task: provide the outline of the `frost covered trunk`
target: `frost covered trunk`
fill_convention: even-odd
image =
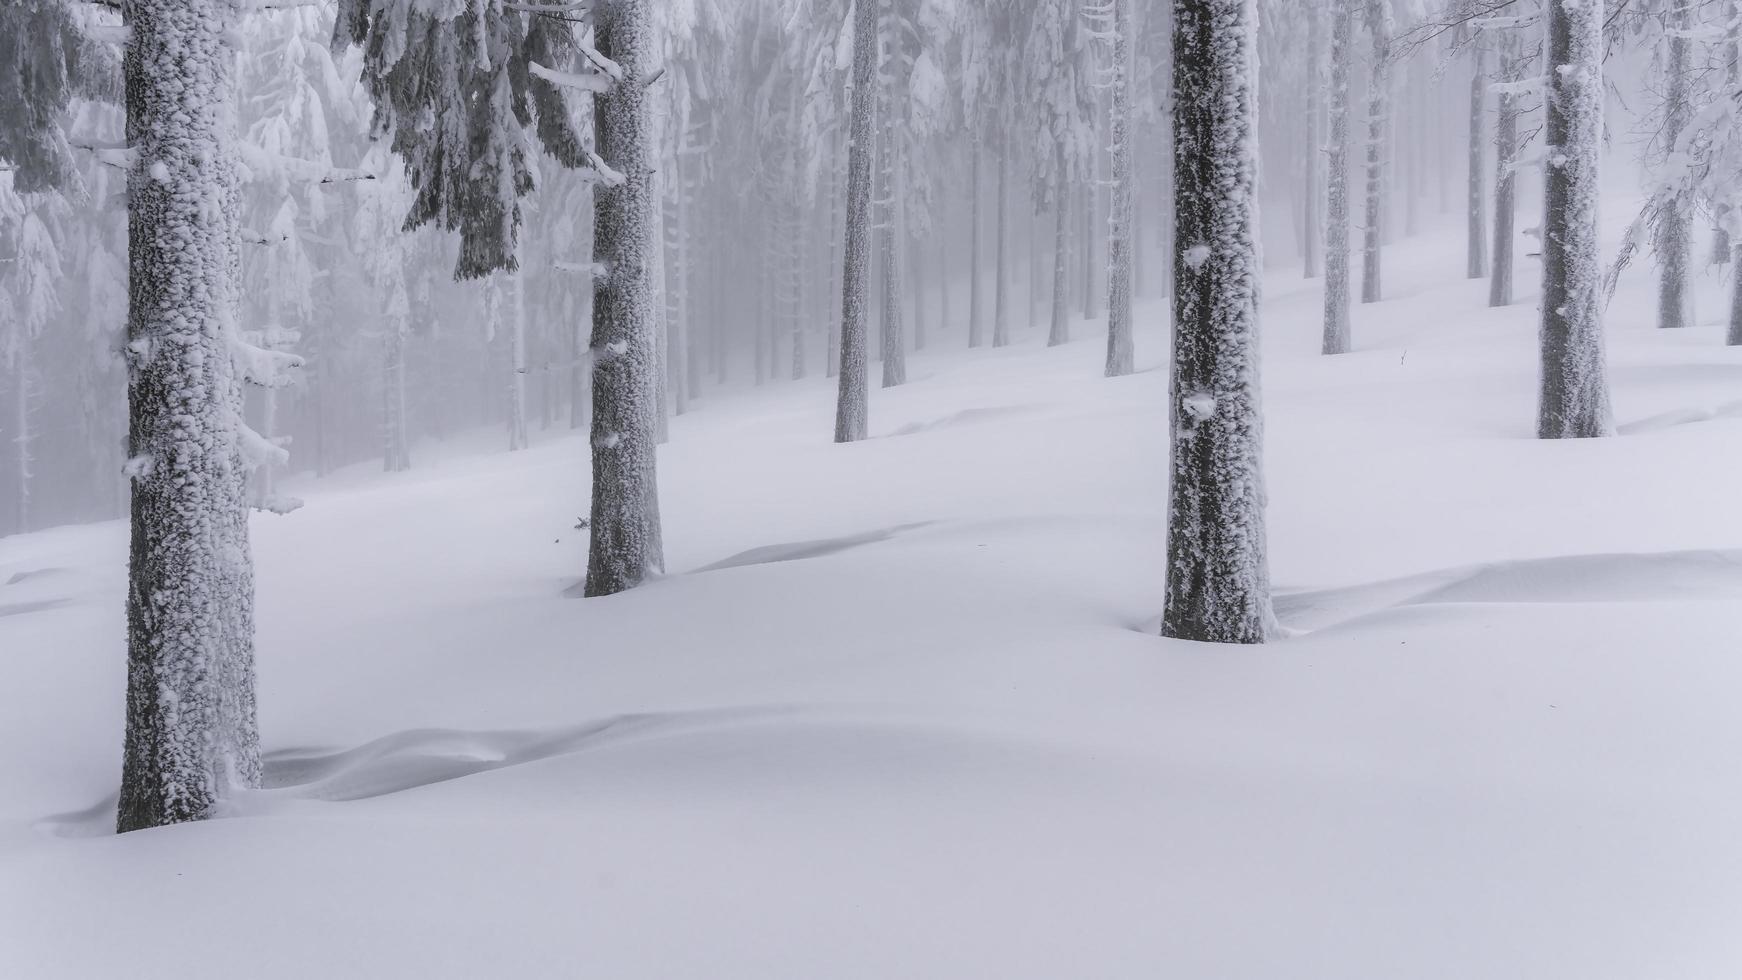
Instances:
[[[1303,230],[1302,249],[1304,278],[1315,278],[1320,274],[1321,264],[1320,250],[1323,243],[1321,172],[1322,136],[1320,132],[1320,119],[1324,100],[1323,89],[1323,21],[1326,4],[1336,4],[1341,0],[1307,0],[1308,36],[1306,58],[1307,77],[1304,145]]]
[[[401,472],[410,468],[407,428],[405,386],[405,333],[399,325],[390,323],[384,337],[383,381],[384,453],[384,470],[388,472]],[[269,423],[267,433],[271,431]]]
[[[1131,240],[1133,182],[1130,127],[1130,64],[1131,0],[1111,0],[1113,8],[1113,80],[1111,94],[1111,161],[1112,179],[1109,223],[1108,276],[1108,320],[1105,377],[1128,376],[1133,370]]]
[[[692,368],[689,355],[688,294],[689,285],[687,209],[689,192],[684,172],[682,142],[680,137],[678,152],[674,155],[670,191],[671,209],[667,239],[668,270],[666,323],[667,327],[667,385],[674,414],[686,414],[692,383]]]
[[[1081,257],[1081,279],[1083,318],[1091,321],[1099,316],[1098,293],[1095,274],[1096,264],[1096,252],[1095,243],[1099,237],[1094,230],[1098,199],[1093,178],[1083,186]]]
[[[508,273],[507,300],[509,306],[510,364],[509,383],[507,387],[509,451],[524,450],[529,444],[526,401],[527,381],[527,352],[524,278],[519,272]]]
[[[896,94],[894,81],[885,80],[882,86],[884,99],[881,113],[882,133],[877,148],[880,162],[877,194],[878,212],[877,222],[882,293],[880,352],[882,370],[881,387],[893,387],[905,383],[905,337],[900,273],[901,269],[898,244],[901,236],[899,198]]]
[[[866,439],[868,422],[867,363],[867,310],[869,278],[871,200],[877,55],[877,4],[871,0],[856,0],[854,11],[851,111],[848,157],[847,208],[843,263],[842,330],[835,442],[848,442]]]
[[[1612,429],[1600,311],[1601,268],[1598,235],[1599,157],[1603,128],[1603,0],[1548,0],[1545,201],[1542,253],[1543,279],[1540,337],[1541,361],[1538,434],[1542,439],[1607,436]]]
[[[598,597],[630,589],[663,567],[655,449],[657,376],[653,274],[655,207],[651,169],[651,130],[645,87],[659,69],[657,43],[650,20],[650,0],[618,0],[596,12],[596,49],[621,67],[622,79],[594,98],[597,154],[623,178],[620,183],[595,187],[595,260],[606,272],[595,279],[592,346],[594,354],[592,442],[593,472],[589,555],[585,594]]]
[[[1175,212],[1173,373],[1170,396],[1171,448],[1167,585],[1162,634],[1201,641],[1252,643],[1263,641],[1271,623],[1265,548],[1259,372],[1258,303],[1261,270],[1257,236],[1256,13],[1254,0],[1175,0],[1173,30]]]
[[[983,332],[982,272],[983,266],[983,229],[981,173],[981,145],[978,139],[971,141],[971,188],[970,192],[971,206],[970,228],[971,232],[970,257],[970,279],[968,343],[970,347],[979,347],[984,343]]]
[[[1679,328],[1690,325],[1688,286],[1691,240],[1691,202],[1685,192],[1666,196],[1658,222],[1655,246],[1659,267],[1658,327]],[[1659,133],[1665,154],[1673,154],[1678,137],[1687,126],[1691,113],[1689,75],[1689,56],[1692,0],[1670,0],[1670,31],[1665,62],[1663,121]]]
[[[1391,17],[1389,0],[1369,0],[1367,8],[1368,29],[1372,46],[1367,90],[1366,193],[1363,235],[1363,258],[1362,303],[1372,303],[1382,299],[1381,262],[1385,218],[1385,161],[1387,129],[1391,100],[1391,77],[1389,53]]]
[[[1068,206],[1068,185],[1064,147],[1061,142],[1055,149],[1053,188],[1053,200],[1055,221],[1051,308],[1048,347],[1068,343],[1069,337],[1067,302],[1068,298],[1067,266],[1070,210]]]
[[[1008,147],[1003,147],[998,157],[996,232],[993,334],[992,345],[999,348],[1010,343],[1009,320],[1009,221],[1008,180],[1009,170]]]
[[[1466,205],[1467,209],[1467,252],[1466,275],[1470,279],[1480,278],[1488,274],[1488,263],[1485,221],[1485,191],[1484,168],[1485,152],[1486,48],[1479,35],[1471,41],[1473,64],[1469,98]]]
[[[1490,282],[1489,307],[1509,306],[1513,299],[1514,248],[1515,243],[1517,130],[1520,97],[1510,87],[1522,78],[1525,62],[1517,29],[1503,32],[1499,45],[1499,87],[1496,102],[1494,220],[1493,227],[1492,270]]]
[[[258,787],[261,774],[254,694],[253,581],[245,500],[246,472],[238,351],[238,168],[232,141],[234,129],[232,34],[239,10],[230,0],[125,0],[130,36],[124,58],[127,139],[138,160],[128,173],[129,297],[127,358],[129,378],[128,472],[132,479],[128,606],[128,669],[125,746],[117,825],[121,832],[208,817],[233,790]]]
[[[1330,56],[1331,70],[1328,91],[1330,128],[1327,151],[1327,210],[1325,230],[1325,271],[1322,352],[1326,354],[1346,353],[1350,347],[1350,287],[1351,271],[1349,183],[1350,73],[1355,16],[1354,0],[1333,0],[1329,12],[1332,18]]]

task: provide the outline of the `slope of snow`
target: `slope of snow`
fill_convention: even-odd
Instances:
[[[585,439],[545,433],[527,453],[413,454],[420,469],[391,477],[355,472],[293,488],[308,504],[293,516],[257,518],[260,704],[269,788],[237,802],[228,820],[110,836],[122,723],[124,527],[87,525],[0,540],[0,977],[132,977],[1187,978],[1732,978],[1742,971],[1742,713],[1734,709],[1742,603],[1742,350],[1722,347],[1722,274],[1702,280],[1700,327],[1665,335],[1649,328],[1649,267],[1631,272],[1608,318],[1618,438],[1553,444],[1533,440],[1535,264],[1520,257],[1518,305],[1489,311],[1483,283],[1460,280],[1461,244],[1453,232],[1399,244],[1387,257],[1392,300],[1355,309],[1352,354],[1319,357],[1318,286],[1276,269],[1264,305],[1270,549],[1288,640],[1259,648],[1220,648],[1158,639],[1165,490],[1164,306],[1139,306],[1138,374],[1105,381],[1096,332],[1049,351],[1039,321],[1006,350],[965,352],[959,324],[911,361],[908,386],[873,393],[869,441],[832,444],[833,391],[820,381],[708,395],[674,425],[660,462],[669,576],[615,598],[563,598],[584,570]]]

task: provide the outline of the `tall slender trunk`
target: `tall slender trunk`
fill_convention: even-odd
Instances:
[[[1000,148],[998,165],[996,232],[997,238],[996,247],[995,292],[992,346],[997,347],[1006,346],[1010,342],[1009,319],[1009,226],[1008,175],[1009,171],[1008,146]]]
[[[31,424],[30,395],[30,367],[28,341],[21,343],[14,362],[14,429],[12,439],[14,448],[16,493],[13,528],[16,533],[23,533],[31,528],[32,461],[31,446],[33,439]]]
[[[984,342],[982,325],[983,321],[982,281],[983,259],[983,234],[981,162],[982,150],[980,140],[974,139],[971,145],[971,196],[970,297],[968,344],[971,348],[981,346]]]
[[[1055,221],[1051,311],[1048,346],[1057,346],[1068,342],[1069,336],[1067,304],[1068,300],[1067,270],[1070,209],[1067,195],[1069,184],[1066,169],[1066,157],[1062,143],[1055,148],[1053,199]]]
[[[1174,330],[1170,400],[1171,475],[1169,497],[1166,598],[1161,628],[1165,636],[1204,641],[1247,643],[1263,642],[1272,625],[1265,546],[1260,393],[1258,379],[1258,299],[1261,280],[1257,248],[1256,23],[1252,0],[1175,0],[1173,29],[1175,186]]]
[[[583,289],[581,299],[581,315],[569,331],[571,360],[570,373],[570,429],[589,428],[591,415],[591,363],[589,355],[591,323],[595,290],[590,279],[587,288]],[[582,240],[583,254],[593,254],[593,233],[591,221],[586,221],[587,228]],[[590,211],[594,209],[594,192],[588,189],[584,205]]]
[[[596,260],[609,270],[597,280],[592,347],[600,355],[593,372],[593,483],[586,596],[610,595],[634,587],[663,568],[655,450],[658,381],[656,317],[653,301],[655,199],[651,163],[653,141],[645,87],[658,69],[657,39],[651,23],[650,0],[618,0],[595,11],[595,49],[621,67],[622,79],[594,98],[596,140],[600,157],[624,177],[620,184],[596,188]]]
[[[834,159],[832,166],[829,213],[829,235],[826,260],[829,266],[828,325],[827,347],[825,361],[825,378],[837,377],[840,360],[840,335],[841,321],[835,314],[840,308],[840,259],[835,249],[841,235],[841,218],[845,195],[844,168],[845,154],[837,136],[832,148]]]
[[[939,225],[934,231],[937,250],[939,281],[938,300],[939,304],[938,323],[940,331],[948,331],[951,326],[951,293],[953,282],[951,272],[950,253],[947,237],[943,232],[943,225]]]
[[[383,388],[384,440],[384,470],[388,472],[400,472],[410,469],[407,427],[405,387],[405,333],[402,324],[390,321],[384,340]],[[270,484],[262,488],[270,496]]]
[[[911,242],[906,250],[908,254],[911,273],[910,287],[912,292],[913,318],[912,331],[914,351],[924,350],[927,340],[927,324],[925,307],[926,287],[923,256],[925,242],[916,240]]]
[[[688,189],[685,176],[683,139],[680,133],[671,173],[671,209],[667,250],[668,269],[666,318],[667,334],[667,381],[673,414],[687,413],[692,384],[692,370],[690,352],[688,295],[689,285],[689,248],[687,223]]]
[[[1324,101],[1323,87],[1324,5],[1339,0],[1308,0],[1306,14],[1308,22],[1306,108],[1304,123],[1305,130],[1303,199],[1304,203],[1303,276],[1310,279],[1320,275],[1321,262],[1320,253],[1324,232],[1321,210],[1321,155],[1323,151],[1320,118]]]
[[[883,97],[881,118],[882,132],[878,147],[880,165],[878,197],[879,257],[882,279],[881,348],[882,388],[905,384],[905,341],[899,248],[902,214],[899,199],[902,193],[898,173],[900,163],[898,156],[896,106],[899,83],[887,76],[881,86]]]
[[[259,787],[261,774],[254,690],[253,577],[246,511],[241,389],[230,337],[238,312],[239,173],[232,141],[235,106],[231,32],[237,28],[238,6],[226,0],[125,0],[130,39],[123,55],[127,140],[138,161],[128,172],[129,262],[128,362],[129,390],[128,472],[132,479],[125,748],[117,823],[119,832],[205,818],[233,791]]]
[[[867,437],[868,396],[866,370],[866,327],[870,233],[876,71],[877,63],[877,4],[867,2],[855,4],[852,101],[847,192],[847,220],[843,262],[842,335],[838,398],[834,438],[836,442],[858,441]]]
[[[1083,197],[1082,238],[1081,242],[1082,278],[1081,284],[1082,292],[1083,318],[1089,320],[1099,317],[1098,290],[1096,284],[1096,249],[1095,244],[1099,237],[1095,229],[1098,199],[1095,187],[1095,178],[1092,174],[1090,179],[1084,183],[1082,190]],[[1094,157],[1091,153],[1091,170]]]
[[[1112,173],[1108,249],[1108,320],[1105,377],[1129,375],[1134,369],[1134,346],[1132,332],[1131,232],[1133,197],[1132,159],[1130,140],[1130,66],[1131,0],[1111,0],[1114,10],[1113,47],[1114,70],[1111,94],[1111,169]]]
[[[1487,47],[1479,34],[1471,42],[1473,63],[1469,94],[1467,164],[1467,224],[1466,277],[1472,279],[1488,275],[1487,234],[1485,223],[1485,112],[1487,87],[1486,68]]]
[[[1368,119],[1366,157],[1366,193],[1363,262],[1362,303],[1378,302],[1382,297],[1381,270],[1382,245],[1385,239],[1386,207],[1385,157],[1391,100],[1391,75],[1389,63],[1391,19],[1390,0],[1368,0],[1367,15],[1372,47],[1368,92]]]
[[[1690,325],[1688,285],[1691,244],[1691,203],[1684,194],[1675,194],[1665,200],[1657,231],[1656,249],[1659,265],[1658,327],[1679,328]],[[1692,26],[1692,0],[1670,0],[1670,22],[1672,29],[1668,42],[1668,55],[1665,61],[1664,98],[1664,117],[1661,134],[1665,154],[1673,152],[1675,141],[1688,124],[1692,110],[1689,87],[1689,31]]]
[[[1350,68],[1353,52],[1356,0],[1330,0],[1331,31],[1330,54],[1331,73],[1328,91],[1330,132],[1328,145],[1327,204],[1324,304],[1322,348],[1323,354],[1340,354],[1350,350],[1350,285],[1351,273],[1349,175],[1349,136],[1351,111]]]
[[[524,278],[519,272],[508,273],[508,301],[511,308],[509,328],[510,334],[510,366],[508,390],[508,427],[510,452],[525,449],[528,445],[528,436],[526,406],[527,350]]]
[[[806,321],[804,284],[806,280],[804,266],[806,257],[803,247],[805,225],[798,200],[790,201],[788,212],[789,246],[787,251],[788,287],[788,321],[790,356],[790,376],[792,380],[802,380],[806,375],[806,362],[805,327]]]
[[[1545,196],[1540,344],[1541,356],[1538,434],[1540,438],[1596,437],[1611,434],[1612,423],[1606,376],[1599,291],[1602,274],[1598,235],[1598,164],[1603,126],[1603,5],[1589,0],[1548,0],[1547,56],[1546,143],[1556,151],[1545,171]]]
[[[1503,86],[1497,93],[1496,103],[1494,223],[1489,305],[1495,307],[1509,305],[1513,299],[1513,285],[1516,207],[1515,203],[1517,139],[1517,123],[1519,115],[1519,97]],[[1517,30],[1504,31],[1499,43],[1499,78],[1503,85],[1516,82],[1522,77],[1525,61]]]

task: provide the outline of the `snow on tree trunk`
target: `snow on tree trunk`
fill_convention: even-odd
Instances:
[[[1327,212],[1325,230],[1325,273],[1322,353],[1339,354],[1350,350],[1350,283],[1351,275],[1349,175],[1349,135],[1351,111],[1350,72],[1353,50],[1356,0],[1331,0],[1330,82],[1328,88],[1330,133],[1327,151]]]
[[[1370,303],[1382,300],[1381,261],[1385,230],[1386,210],[1385,153],[1391,98],[1390,44],[1391,20],[1390,0],[1369,0],[1367,8],[1368,29],[1372,46],[1367,92],[1368,110],[1366,154],[1366,195],[1363,234],[1364,238],[1363,256],[1362,303]]]
[[[1068,183],[1064,144],[1056,145],[1053,184],[1053,201],[1055,220],[1051,316],[1048,340],[1048,346],[1056,346],[1069,342],[1068,311],[1068,274],[1067,270],[1070,211],[1068,204]]]
[[[999,151],[998,162],[996,232],[993,333],[992,342],[993,347],[1007,346],[1010,342],[1009,319],[1009,225],[1008,177],[1009,171],[1008,146]]]
[[[1265,549],[1259,369],[1258,306],[1261,266],[1257,238],[1256,13],[1254,0],[1175,0],[1173,38],[1175,213],[1173,370],[1170,389],[1171,457],[1167,589],[1162,628],[1165,636],[1216,642],[1262,642],[1272,626]]]
[[[1674,329],[1690,325],[1688,285],[1691,244],[1691,203],[1686,194],[1675,194],[1666,196],[1658,222],[1655,246],[1659,267],[1658,327]],[[1689,76],[1689,58],[1692,0],[1669,0],[1670,31],[1664,68],[1664,94],[1663,121],[1659,133],[1665,154],[1671,153],[1678,137],[1687,126],[1691,112]]]
[[[595,260],[607,270],[595,280],[592,350],[597,358],[593,371],[593,472],[589,556],[585,595],[598,596],[625,591],[661,570],[663,563],[657,492],[655,438],[657,403],[656,322],[652,279],[655,214],[651,168],[651,130],[645,87],[660,68],[648,0],[618,0],[596,10],[596,49],[621,67],[621,79],[595,98],[595,131],[599,156],[623,177],[621,183],[595,187]]]
[[[1487,86],[1486,69],[1486,46],[1478,35],[1471,43],[1473,63],[1469,99],[1467,160],[1467,251],[1466,276],[1471,279],[1480,278],[1488,274],[1487,235],[1485,224],[1485,128],[1484,124]]]
[[[1515,203],[1517,140],[1520,96],[1506,87],[1521,80],[1525,65],[1517,29],[1504,31],[1499,42],[1499,79],[1502,84],[1496,100],[1494,223],[1489,307],[1507,306],[1512,302],[1516,207]]]
[[[1108,321],[1105,377],[1129,375],[1134,369],[1132,326],[1131,234],[1133,185],[1130,128],[1130,62],[1131,0],[1110,0],[1113,7],[1113,79],[1111,93],[1111,166],[1112,174],[1108,250]]]
[[[883,101],[881,109],[882,134],[877,147],[880,163],[877,195],[879,259],[882,282],[882,301],[880,346],[882,370],[881,387],[893,387],[905,383],[905,339],[898,245],[901,233],[900,225],[897,130],[897,81],[886,77],[879,86]],[[892,66],[886,75],[895,71]]]
[[[133,481],[128,596],[128,671],[125,747],[117,826],[122,832],[208,817],[232,791],[259,786],[261,774],[254,694],[253,585],[245,496],[249,456],[266,448],[244,438],[238,350],[238,167],[232,143],[234,127],[232,35],[239,10],[231,0],[125,0],[130,39],[124,55],[127,139],[138,160],[128,173],[129,259],[128,367],[129,375],[128,472]]]
[[[1603,0],[1548,0],[1545,201],[1542,256],[1543,278],[1540,339],[1541,362],[1538,434],[1541,438],[1597,437],[1612,432],[1600,309],[1601,269],[1598,233],[1599,174],[1598,161],[1603,129]]]
[[[400,472],[410,469],[407,427],[405,387],[405,332],[399,324],[390,323],[384,337],[383,386],[384,408],[384,470],[388,472]]]
[[[1307,85],[1306,90],[1304,165],[1303,278],[1315,278],[1320,274],[1321,264],[1320,252],[1324,233],[1321,205],[1321,155],[1323,151],[1320,118],[1324,101],[1323,54],[1325,4],[1337,4],[1341,0],[1307,0],[1308,37],[1306,60]]]
[[[867,331],[872,175],[877,56],[877,4],[872,0],[856,0],[854,12],[850,142],[848,151],[847,220],[843,262],[842,330],[835,442],[859,441],[867,437]]]

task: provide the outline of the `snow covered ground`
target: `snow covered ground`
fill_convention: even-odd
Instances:
[[[616,598],[563,598],[584,567],[585,442],[548,432],[526,453],[422,454],[401,477],[356,471],[298,488],[309,506],[289,518],[257,517],[260,700],[271,788],[238,802],[233,819],[110,836],[122,736],[124,528],[111,523],[0,541],[0,978],[352,978],[1323,978],[1736,978],[1742,969],[1742,506],[1742,350],[1722,347],[1723,275],[1702,279],[1698,327],[1670,335],[1651,329],[1649,267],[1632,272],[1608,317],[1619,438],[1554,444],[1533,440],[1535,260],[1519,258],[1520,303],[1488,311],[1485,283],[1461,280],[1461,238],[1450,229],[1390,252],[1391,301],[1355,309],[1355,354],[1318,357],[1318,286],[1276,269],[1265,301],[1270,544],[1280,617],[1297,635],[1257,649],[1160,640],[1166,421],[1163,306],[1140,308],[1139,374],[1103,381],[1098,335],[1048,351],[1039,325],[1008,350],[964,352],[959,325],[910,362],[910,385],[873,393],[871,441],[831,445],[832,389],[822,379],[710,396],[679,420],[660,459],[669,577]]]

